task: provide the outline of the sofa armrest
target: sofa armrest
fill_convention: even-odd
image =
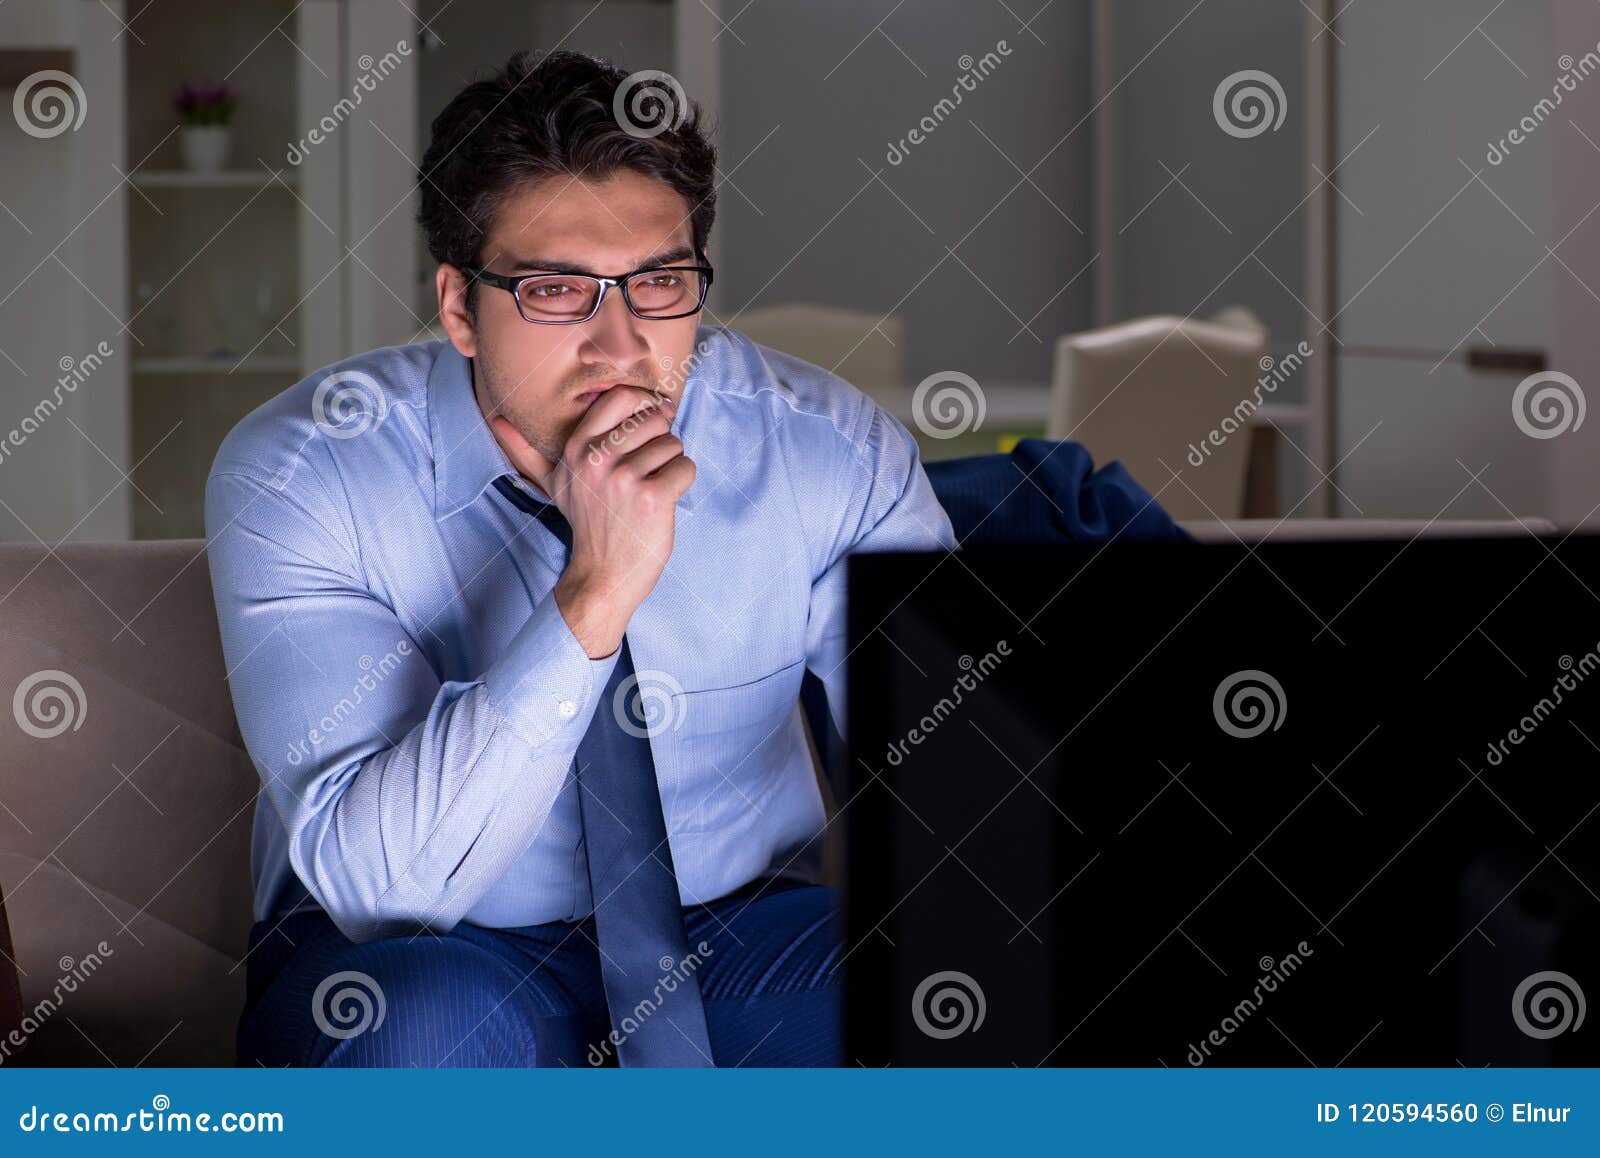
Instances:
[[[20,1034],[23,1017],[23,1010],[19,976],[16,964],[14,947],[8,924],[4,900],[3,889],[0,889],[0,1043],[9,1041],[13,1030]]]

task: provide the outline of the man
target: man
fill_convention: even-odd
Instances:
[[[263,782],[252,847],[256,899],[239,1048],[243,1065],[833,1065],[839,1058],[836,896],[817,883],[825,816],[796,696],[808,668],[824,681],[833,721],[844,731],[844,559],[851,551],[952,548],[956,542],[904,427],[835,375],[702,321],[716,156],[687,108],[666,127],[631,124],[622,71],[582,54],[516,55],[498,76],[466,86],[436,119],[419,186],[445,341],[375,351],[315,373],[249,415],[223,442],[207,483],[206,524],[221,634],[241,730]]]

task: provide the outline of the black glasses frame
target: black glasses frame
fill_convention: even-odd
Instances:
[[[540,271],[512,276],[494,273],[479,267],[464,267],[463,272],[477,281],[512,294],[520,316],[528,323],[551,325],[580,324],[593,319],[598,313],[611,287],[618,287],[630,313],[642,320],[670,320],[691,316],[702,311],[713,276],[713,268],[706,264],[683,265],[675,264],[637,270],[620,277],[608,277],[590,273],[551,271]],[[556,319],[528,317],[520,297],[520,285],[531,279],[552,276],[581,277],[599,284],[592,310],[583,317]],[[669,315],[640,313],[632,304],[627,285],[634,279],[662,272],[696,272],[702,275],[699,298],[692,309]]]

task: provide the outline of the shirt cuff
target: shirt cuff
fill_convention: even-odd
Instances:
[[[564,730],[586,731],[596,708],[595,700],[606,684],[622,649],[602,659],[591,659],[575,637],[551,593],[536,608],[500,657],[481,678],[491,704],[530,744],[539,745]]]

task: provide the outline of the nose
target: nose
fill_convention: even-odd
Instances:
[[[605,360],[618,367],[628,367],[641,361],[649,354],[650,346],[642,327],[650,323],[638,318],[629,310],[619,287],[613,286],[608,290],[598,312],[585,327],[589,341]]]

